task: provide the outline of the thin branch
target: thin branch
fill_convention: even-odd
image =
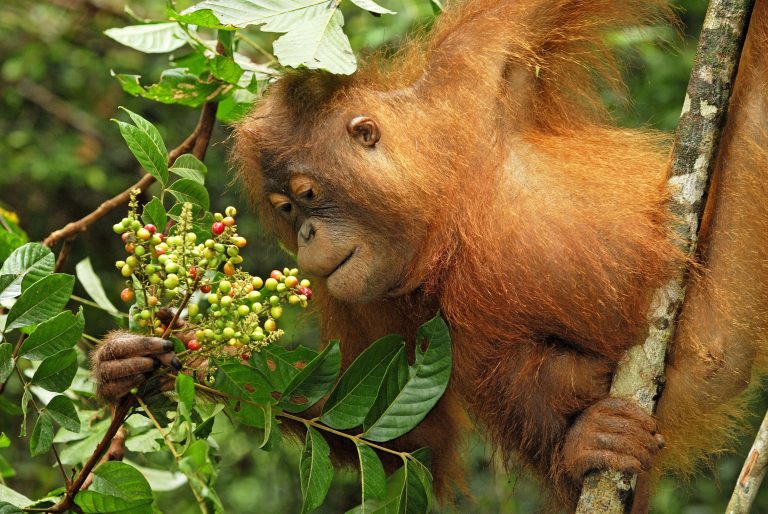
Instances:
[[[768,468],[768,411],[762,422],[735,486],[734,491],[726,509],[726,514],[748,514],[759,490]]]
[[[697,245],[699,224],[706,202],[706,196],[724,123],[754,0],[712,0],[707,11],[680,121],[675,136],[671,159],[668,186],[671,191],[670,209],[676,220],[673,227],[677,245],[686,256],[693,257]],[[655,291],[648,316],[648,334],[643,344],[629,349],[625,360],[619,366],[614,377],[611,392],[612,396],[633,398],[649,413],[653,412],[663,378],[666,350],[673,337],[677,317],[685,297],[687,282],[687,268],[678,269],[675,277]],[[606,514],[619,514],[625,512],[625,505],[637,477],[607,470],[586,476],[576,512],[580,514],[599,512]]]
[[[132,191],[136,189],[146,190],[155,180],[151,175],[147,174],[136,183],[117,195],[105,201],[92,212],[79,220],[69,223],[64,227],[51,233],[43,242],[47,246],[52,247],[61,239],[75,237],[80,233],[85,231],[94,223],[116,208],[123,205],[128,201]],[[181,144],[169,152],[168,166],[171,166],[180,155],[192,151],[201,161],[205,154],[215,122],[215,116],[218,103],[206,103],[203,108],[196,129]]]
[[[178,461],[181,457],[169,437],[163,429],[147,405],[139,395],[135,395],[136,400],[143,409],[165,441],[174,458]]]

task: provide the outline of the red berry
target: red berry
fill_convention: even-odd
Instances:
[[[165,254],[166,252],[167,251],[163,248],[154,247],[154,253],[156,257],[158,257]]]
[[[129,288],[126,288],[121,291],[120,296],[121,300],[125,302],[129,302],[133,300],[135,296],[133,290]]]
[[[129,243],[125,245],[125,249],[127,251],[125,252],[132,253],[134,252],[136,247],[135,246],[133,243]]]
[[[123,234],[122,232],[121,238],[123,242],[126,242],[129,235],[129,232],[124,232]]]
[[[228,262],[224,264],[223,269],[224,274],[228,276],[232,276],[235,272],[235,268],[233,264],[229,262]]]
[[[195,339],[190,339],[186,344],[186,348],[191,351],[196,351],[200,349],[201,348],[201,344]]]
[[[250,357],[251,356],[247,353],[242,353],[241,355],[241,359],[245,361],[248,361]]]
[[[155,234],[156,230],[157,230],[155,225],[151,224],[147,224],[143,227],[151,233],[149,234]]]
[[[194,266],[190,268],[188,272],[189,277],[193,279],[193,280],[197,278],[198,270],[198,268]]]
[[[215,235],[219,235],[223,233],[225,229],[225,225],[221,222],[214,222],[212,225],[211,229],[212,231]]]
[[[310,288],[306,287],[300,287],[298,290],[299,294],[306,296],[307,300],[310,300],[312,297],[312,292]]]
[[[205,285],[201,285],[200,288],[199,288],[202,293],[206,293],[206,294],[211,292],[212,288],[211,284],[203,284]]]

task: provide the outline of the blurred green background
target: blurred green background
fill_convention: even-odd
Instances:
[[[48,233],[90,212],[103,201],[137,181],[141,173],[110,118],[118,116],[117,106],[124,105],[158,125],[169,146],[177,144],[193,129],[198,113],[180,106],[165,106],[125,95],[108,71],[137,74],[152,82],[167,63],[166,55],[145,55],[122,46],[101,34],[105,29],[134,23],[121,0],[50,0],[46,2],[3,0],[0,4],[0,206],[15,212],[32,240],[42,240]],[[615,36],[614,40],[626,63],[630,102],[606,95],[620,124],[672,130],[676,124],[706,3],[702,0],[681,0],[682,35],[669,28]],[[297,471],[298,449],[290,447],[268,453],[255,450],[254,434],[231,428],[225,420],[215,426],[223,465],[218,489],[229,512],[242,513],[257,510],[266,514],[298,512],[301,504]],[[454,511],[478,513],[529,513],[546,506],[546,498],[528,477],[497,472],[489,450],[477,436],[472,438],[467,448],[472,497],[461,497]],[[654,496],[654,513],[708,514],[723,511],[750,442],[747,438],[728,456],[722,457],[690,484],[666,479]],[[396,16],[373,17],[357,8],[346,8],[346,28],[355,50],[363,52],[386,44],[395,48],[407,33],[430,23],[434,16],[429,0],[382,0],[382,4],[399,12]],[[118,209],[77,240],[65,271],[72,273],[76,262],[89,255],[116,305],[122,282],[112,266],[123,250],[110,227],[125,214]],[[61,483],[47,456],[31,460],[22,441],[14,440],[14,446],[0,451],[0,455],[15,466],[16,475],[2,478],[8,485],[31,497],[39,497]],[[245,205],[226,163],[228,127],[218,126],[207,159],[212,205],[221,209],[228,204]],[[290,259],[260,228],[254,217],[240,216],[240,231],[250,242],[245,268],[261,274],[290,263]],[[339,474],[322,512],[340,512],[356,504],[359,492],[354,472]],[[187,486],[156,494],[161,510],[178,514],[198,512]],[[309,315],[291,330],[292,343],[317,344],[315,320]],[[137,0],[130,3],[133,12],[140,18],[161,18],[164,10],[163,1]],[[112,327],[109,318],[86,308],[87,332],[97,338]],[[0,431],[17,434],[18,419],[0,418]],[[768,512],[768,493],[763,490],[753,512]],[[271,42],[262,34],[253,31],[252,37],[266,46]],[[20,394],[11,386],[8,394]],[[765,406],[755,406],[758,415]]]

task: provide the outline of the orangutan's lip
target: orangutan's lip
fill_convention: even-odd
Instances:
[[[339,263],[326,277],[328,278],[330,277],[346,264],[346,263],[350,261],[353,256],[358,252],[359,248],[360,247],[355,247],[352,252],[342,260]]]

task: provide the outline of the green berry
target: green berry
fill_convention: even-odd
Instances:
[[[124,228],[122,224],[120,223],[116,223],[118,224],[114,224],[112,228],[113,230],[116,234],[121,234],[124,232]]]
[[[215,294],[212,293],[207,296],[207,300],[211,305],[215,305],[219,303],[219,297]]]
[[[269,300],[270,305],[275,306],[279,304],[280,302],[280,300],[278,296],[273,295],[273,296],[270,297]]]
[[[286,284],[284,283],[278,283],[276,287],[276,291],[279,293],[284,292],[286,289]]]
[[[126,264],[131,267],[136,267],[138,264],[138,259],[134,256],[128,256],[126,259]]]
[[[239,307],[238,305],[237,312],[242,316],[244,316],[250,313],[250,308],[246,305],[240,305]]]
[[[177,287],[179,283],[179,279],[177,275],[172,273],[169,273],[164,281],[164,286],[168,289],[173,289]]]
[[[225,308],[227,308],[232,305],[233,299],[231,296],[226,295],[221,297],[220,302],[221,306]]]
[[[194,303],[188,305],[188,313],[189,317],[194,317],[198,315],[200,311],[199,306],[198,304]]]
[[[274,278],[270,278],[266,280],[265,285],[266,289],[270,291],[275,291],[278,285],[278,281]]]
[[[254,301],[258,300],[261,296],[261,292],[255,290],[248,293],[247,298],[250,301]]]
[[[226,280],[221,280],[218,288],[219,292],[226,294],[230,292],[232,287],[232,285],[230,281]]]
[[[280,306],[275,306],[271,307],[270,312],[271,317],[275,319],[279,319],[283,314],[283,308]]]
[[[263,306],[260,302],[256,302],[252,304],[251,309],[254,312],[258,312],[262,310]]]
[[[138,247],[137,245],[134,251],[134,254],[138,256],[142,256],[145,254],[146,250],[144,247],[139,245]]]
[[[127,264],[121,268],[121,274],[122,276],[127,278],[131,276],[133,272],[133,268]]]
[[[234,329],[230,327],[227,327],[223,329],[222,334],[225,339],[229,339],[233,337],[234,337],[235,333]]]

